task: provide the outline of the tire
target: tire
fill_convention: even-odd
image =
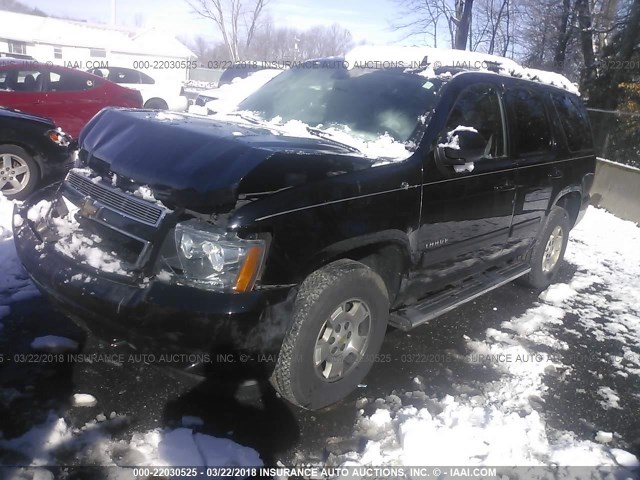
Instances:
[[[384,339],[389,313],[388,295],[384,282],[377,273],[361,263],[345,259],[336,261],[312,273],[302,284],[295,301],[292,325],[286,335],[270,382],[282,396],[292,403],[306,409],[313,410],[319,409],[341,400],[356,388],[370,370]],[[340,357],[344,359],[342,373],[339,377]],[[362,317],[356,327],[358,317]]]
[[[571,224],[568,212],[564,208],[554,205],[532,248],[529,253],[528,260],[531,270],[527,276],[523,279],[525,284],[536,289],[546,289],[553,281],[558,271],[566,250]]]
[[[15,145],[0,145],[0,192],[7,198],[13,200],[25,200],[37,187],[40,180],[40,169],[32,156],[27,153],[24,149]]]
[[[154,98],[149,100],[145,103],[144,108],[151,109],[161,110],[165,110],[168,109],[168,104],[163,100],[158,98]]]

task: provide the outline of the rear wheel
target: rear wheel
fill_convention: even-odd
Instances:
[[[164,100],[158,98],[154,98],[147,101],[144,106],[145,108],[150,109],[164,110],[168,109],[168,105],[167,104]]]
[[[37,163],[33,159],[23,148],[13,145],[0,145],[0,192],[9,199],[23,200],[29,196],[37,187],[39,180],[39,169]]]
[[[295,302],[293,323],[284,340],[271,382],[281,395],[291,402],[304,408],[315,410],[339,401],[355,389],[369,371],[384,339],[389,311],[388,295],[383,280],[374,271],[361,263],[349,260],[338,260],[313,273],[303,282]]]
[[[552,209],[529,254],[529,263],[531,267],[531,271],[525,279],[525,283],[534,288],[539,289],[545,289],[552,283],[557,273],[567,247],[569,233],[571,228],[570,218],[568,213],[563,207],[555,206]]]

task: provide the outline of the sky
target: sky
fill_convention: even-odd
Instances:
[[[391,23],[398,18],[397,7],[393,0],[325,0],[321,2],[314,0],[271,0],[265,10],[276,26],[285,26],[303,29],[316,25],[328,25],[337,23],[350,30],[356,41],[364,40],[372,44],[396,43],[401,36],[391,28]],[[185,0],[116,0],[117,22],[122,25],[135,26],[137,17],[142,19],[144,27],[154,27],[169,32],[175,36],[191,38],[200,35],[210,38],[217,38],[213,22],[197,17]],[[110,22],[112,0],[64,0],[21,0],[27,5],[41,9],[46,13],[92,21]]]

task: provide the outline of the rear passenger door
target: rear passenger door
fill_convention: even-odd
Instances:
[[[59,126],[75,137],[86,123],[100,110],[106,105],[103,89],[98,88],[105,82],[101,79],[84,72],[67,69],[51,69],[48,73],[48,81],[46,85],[47,107],[50,111],[50,117],[55,119]]]
[[[515,255],[528,247],[537,234],[554,194],[562,183],[563,170],[558,163],[558,151],[552,128],[551,113],[545,92],[538,89],[518,86],[507,88],[504,97],[509,119],[509,134],[511,155],[518,166],[516,180],[518,187],[515,200],[513,225],[507,248]]]
[[[513,201],[515,196],[515,172],[513,164],[506,154],[504,116],[500,95],[501,85],[489,83],[476,83],[463,89],[457,94],[445,125],[439,135],[439,139],[445,139],[449,132],[459,127],[473,127],[483,138],[486,144],[484,157],[465,170],[442,164],[432,151],[424,164],[424,179],[419,244],[422,255],[421,279],[426,290],[435,290],[478,271],[484,270],[499,258],[507,240],[512,218]]]

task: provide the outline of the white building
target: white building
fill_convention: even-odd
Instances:
[[[0,53],[28,55],[41,62],[49,62],[84,70],[104,66],[134,68],[145,72],[155,79],[180,81],[188,79],[188,63],[196,59],[196,55],[174,37],[154,29],[134,30],[112,26],[16,13],[0,10]]]

